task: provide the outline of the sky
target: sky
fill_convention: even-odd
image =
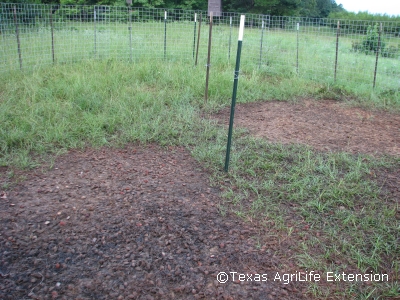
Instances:
[[[374,14],[376,13],[392,15],[396,15],[400,16],[400,0],[336,0],[337,5],[342,4],[344,8],[348,11],[352,12],[367,11],[370,13]]]

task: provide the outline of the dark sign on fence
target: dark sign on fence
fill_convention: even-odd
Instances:
[[[222,7],[221,0],[208,0],[208,17],[210,14],[210,12],[213,12],[213,16],[215,17],[219,17],[222,16]]]

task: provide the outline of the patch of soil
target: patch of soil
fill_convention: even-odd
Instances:
[[[303,299],[306,285],[295,282],[288,284],[274,279],[278,271],[280,275],[295,268],[289,262],[291,251],[289,242],[278,245],[276,234],[271,230],[270,239],[257,246],[255,237],[260,236],[257,227],[232,215],[222,217],[218,209],[219,191],[210,185],[209,176],[184,148],[176,147],[164,149],[154,145],[146,146],[130,145],[123,149],[104,148],[99,150],[73,151],[57,158],[54,165],[28,172],[16,172],[13,177],[25,179],[0,193],[0,299]],[[225,272],[231,276],[225,284],[217,282],[218,272]],[[1,168],[0,184],[6,186],[8,169]],[[268,274],[267,281],[262,281],[254,274]],[[247,274],[245,278],[235,274],[234,281],[230,272]]]
[[[400,157],[400,114],[367,110],[347,106],[341,102],[326,100],[322,101],[304,100],[297,103],[293,103],[274,101],[259,102],[236,105],[234,124],[248,129],[252,135],[266,138],[270,141],[287,144],[292,143],[297,143],[309,145],[318,150],[327,151],[343,151],[353,153],[364,153],[374,155],[386,154]],[[228,126],[230,111],[230,106],[213,116]]]

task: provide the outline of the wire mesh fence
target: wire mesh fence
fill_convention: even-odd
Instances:
[[[72,6],[1,3],[0,18],[0,73],[20,69],[31,69],[54,63],[62,64],[80,61],[86,59],[114,59],[126,61],[158,60],[181,61],[193,64],[198,46],[199,64],[206,65],[209,18],[206,11],[191,11],[187,10],[138,8],[109,6]],[[368,87],[377,86],[388,91],[400,89],[400,22],[383,22],[353,21],[246,14],[246,28],[243,42],[242,69],[260,71],[279,76],[299,76],[319,82]],[[235,58],[237,31],[241,15],[235,13],[225,13],[213,19],[212,64],[224,63],[231,64]]]

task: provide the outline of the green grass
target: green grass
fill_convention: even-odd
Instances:
[[[374,169],[392,169],[400,166],[400,159],[383,159],[379,160],[360,155],[356,156],[344,153],[317,153],[304,146],[285,146],[251,138],[245,133],[237,133],[229,175],[221,172],[225,152],[223,136],[212,146],[197,147],[193,150],[195,157],[204,162],[208,168],[214,171],[212,181],[223,185],[223,201],[221,212],[231,210],[244,219],[258,220],[265,223],[266,228],[270,228],[272,224],[288,238],[294,236],[297,253],[295,257],[298,265],[303,270],[313,270],[321,274],[332,272],[389,274],[390,283],[375,283],[371,286],[343,283],[328,288],[311,285],[309,292],[318,298],[330,297],[367,299],[367,294],[371,297],[400,295],[398,283],[399,275],[398,269],[400,253],[399,240],[399,221],[394,217],[399,208],[390,197],[382,194],[379,185],[370,178]]]
[[[352,52],[352,43],[362,41],[363,35],[344,35],[340,36],[336,83],[334,79],[336,40],[335,30],[309,26],[300,27],[298,36],[294,28],[282,29],[264,29],[263,34],[263,42],[261,50],[261,38],[262,30],[258,28],[246,28],[243,41],[242,70],[250,73],[257,72],[273,77],[298,77],[312,84],[335,86],[345,93],[365,100],[376,106],[400,106],[400,58],[391,58],[379,57],[375,90],[373,87],[376,56]],[[54,22],[54,52],[55,62],[59,64],[67,64],[89,59],[113,59],[127,62],[132,58],[136,62],[147,60],[162,60],[187,63],[189,69],[193,64],[194,23],[190,22],[168,22],[165,36],[164,22],[134,22],[132,28],[132,47],[130,47],[128,24],[116,22],[99,22],[95,24],[90,22]],[[20,27],[20,36],[22,64],[24,69],[34,69],[44,65],[52,64],[52,51],[51,32],[49,24],[41,24],[30,28]],[[237,31],[235,26],[231,32],[230,26],[216,23],[213,28],[211,63],[214,67],[221,66],[231,66],[235,63]],[[17,42],[14,30],[11,26],[1,34],[0,53],[0,73],[19,69]],[[207,57],[208,37],[208,25],[203,22],[199,46],[199,66],[205,66]],[[385,38],[386,44],[396,49],[400,47],[400,42],[394,38]]]
[[[393,170],[400,168],[400,159],[389,157],[378,159],[362,155],[352,155],[344,153],[318,153],[304,146],[287,146],[253,138],[244,130],[235,128],[229,173],[223,172],[227,130],[201,115],[229,105],[232,91],[233,67],[222,63],[211,68],[210,91],[208,104],[203,101],[205,70],[202,66],[195,67],[181,62],[144,61],[132,64],[111,59],[107,60],[89,60],[79,63],[42,67],[30,72],[9,72],[0,79],[0,166],[27,167],[40,164],[42,159],[52,157],[71,148],[98,147],[105,145],[121,146],[129,142],[156,142],[162,145],[178,144],[186,146],[192,153],[212,174],[212,182],[223,189],[223,201],[220,205],[221,213],[233,212],[240,217],[256,219],[274,228],[294,241],[295,259],[300,269],[324,271],[389,273],[390,283],[375,283],[370,286],[354,284],[331,286],[310,285],[309,293],[321,299],[324,295],[363,299],[382,296],[399,296],[398,278],[400,261],[399,223],[395,216],[399,208],[390,196],[383,193],[372,175],[376,169]],[[243,69],[239,82],[238,101],[243,103],[260,99],[269,100],[273,99],[293,101],[305,97],[330,97],[358,99],[356,95],[337,86],[312,82],[297,76],[271,76],[268,72]],[[397,108],[392,104],[378,104],[390,108]]]

